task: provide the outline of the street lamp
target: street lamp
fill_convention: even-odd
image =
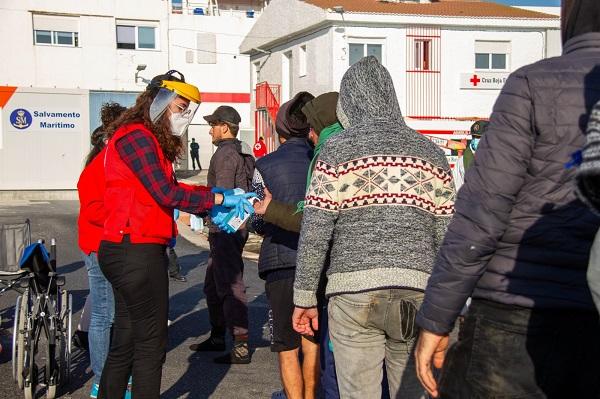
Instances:
[[[142,80],[142,82],[147,83],[148,83],[148,80],[144,78],[139,76],[139,73],[144,70],[146,69],[147,65],[145,64],[138,64],[136,68],[135,79],[135,83],[138,83],[138,80]]]

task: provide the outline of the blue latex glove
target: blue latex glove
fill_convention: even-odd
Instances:
[[[254,209],[251,202],[247,199],[258,196],[254,193],[250,192],[245,194],[244,190],[238,188],[232,189],[225,189],[217,187],[211,188],[211,192],[215,193],[219,193],[223,195],[223,202],[221,205],[227,208],[235,208],[239,217],[243,218],[245,212],[252,214],[254,213]]]
[[[225,224],[224,221],[230,210],[221,205],[217,205],[212,207],[211,212],[211,217],[212,223],[216,225],[221,229],[221,225]]]
[[[249,192],[251,193],[238,194],[234,195],[224,196],[223,206],[230,208],[235,208],[239,217],[242,218],[244,217],[244,213],[248,213],[251,215],[255,212],[252,203],[247,199],[251,198],[256,197],[255,193]]]

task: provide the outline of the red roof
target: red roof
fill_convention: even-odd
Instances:
[[[444,0],[431,3],[394,2],[374,0],[305,0],[305,2],[324,9],[328,9],[337,6],[342,6],[345,12],[387,14],[419,15],[436,16],[465,17],[510,18],[549,19],[557,19],[558,16],[512,7],[490,2],[467,1],[463,0],[453,1]]]

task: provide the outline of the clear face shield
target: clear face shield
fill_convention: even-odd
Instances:
[[[168,109],[169,111],[169,118],[171,126],[172,135],[179,136],[183,135],[190,124],[199,106],[196,102],[187,100],[173,91],[164,88],[160,88],[150,107],[149,114],[153,123],[157,122]]]

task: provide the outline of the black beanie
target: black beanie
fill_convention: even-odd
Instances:
[[[307,92],[300,92],[294,96],[294,98],[283,104],[279,110],[276,119],[276,130],[279,135],[287,139],[291,137],[307,137],[310,130],[310,126],[307,121],[306,117],[301,111],[305,104],[314,99],[313,95]]]

